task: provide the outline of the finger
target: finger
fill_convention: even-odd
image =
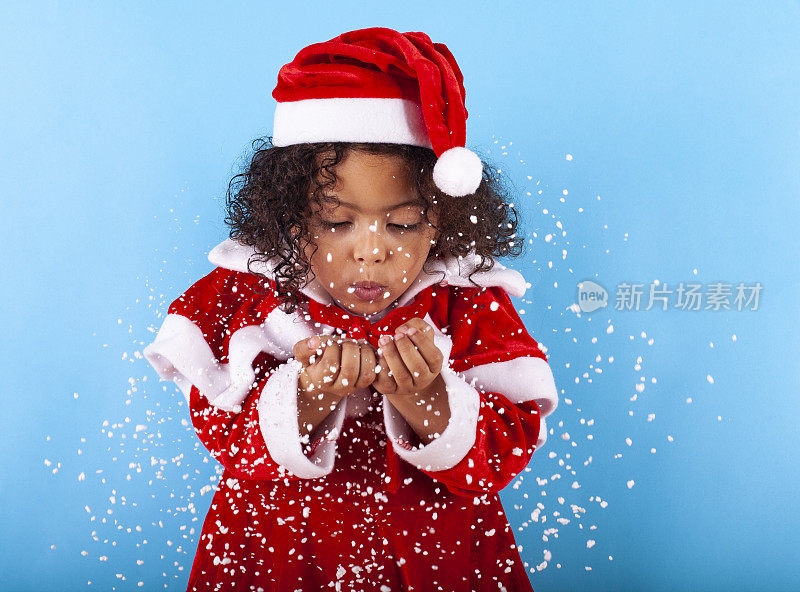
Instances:
[[[433,373],[440,372],[444,361],[442,352],[435,344],[432,338],[432,331],[430,331],[426,337],[425,333],[418,331],[409,336],[427,365],[429,371]]]
[[[309,359],[309,364],[313,364],[322,358],[321,357],[326,347],[332,344],[340,344],[343,342],[341,337],[333,334],[319,334],[317,336],[321,344],[315,349]]]
[[[389,366],[390,374],[394,379],[399,389],[411,386],[413,381],[410,373],[407,369],[393,339],[389,338],[382,346],[383,356]]]
[[[293,356],[305,366],[309,365],[311,363],[310,358],[314,355],[321,355],[322,340],[321,340],[319,335],[315,335],[310,338],[298,341],[293,348]]]
[[[412,383],[416,383],[421,379],[425,379],[430,371],[428,364],[417,349],[413,341],[405,334],[400,332],[395,340],[395,346],[407,370],[410,374]]]
[[[398,389],[397,385],[392,375],[387,361],[384,354],[384,348],[379,341],[379,346],[376,352],[377,361],[376,370],[376,377],[372,386],[379,392],[383,394],[390,394],[395,393]]]
[[[390,394],[394,393],[399,389],[393,377],[389,375],[390,370],[387,362],[382,354],[378,355],[377,374],[375,380],[372,384],[377,391],[383,394]]]
[[[322,383],[322,388],[326,390],[330,389],[330,385],[336,381],[340,368],[340,352],[341,346],[334,341],[328,344],[324,349],[324,353],[315,366],[317,373],[316,378]]]
[[[404,332],[412,341],[429,367],[427,368],[432,372],[439,372],[444,362],[443,356],[441,352],[434,342],[434,327],[419,317],[416,317],[409,320],[405,323],[397,328],[397,332]]]
[[[356,386],[357,389],[364,388],[372,384],[376,377],[376,371],[377,361],[374,349],[369,345],[360,347],[360,368],[359,377]]]
[[[341,345],[341,358],[340,369],[336,380],[332,386],[333,389],[342,392],[349,392],[353,390],[359,375],[360,365],[360,355],[359,346],[351,340],[346,340]]]
[[[401,325],[397,327],[396,331],[400,330],[401,331],[407,329],[413,328],[420,332],[429,333],[432,329],[431,325],[419,317],[415,317],[408,320]]]

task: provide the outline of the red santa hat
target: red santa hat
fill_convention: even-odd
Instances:
[[[462,74],[452,54],[443,43],[435,43],[423,32],[401,33],[388,28],[374,27],[344,33],[326,42],[312,44],[302,49],[293,60],[279,70],[277,85],[271,94],[278,103],[275,111],[272,143],[276,146],[322,142],[365,142],[409,144],[433,149],[437,157],[432,179],[439,189],[452,196],[463,196],[476,192],[482,178],[482,162],[476,154],[465,147],[467,112]]]

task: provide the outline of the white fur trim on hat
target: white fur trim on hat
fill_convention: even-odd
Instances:
[[[310,99],[277,103],[274,115],[272,144],[279,147],[303,143],[334,142],[394,143],[413,145],[432,148],[420,106],[415,102],[399,98],[330,98],[326,99]]]
[[[480,157],[472,151],[463,147],[453,147],[440,154],[433,170],[433,179],[436,186],[446,194],[457,197],[473,194],[478,188],[482,179],[483,166]]]

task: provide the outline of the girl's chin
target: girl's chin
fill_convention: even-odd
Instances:
[[[374,314],[383,310],[389,306],[392,302],[391,298],[378,297],[372,300],[363,300],[353,295],[349,295],[348,304],[344,305],[339,300],[339,306],[344,309],[360,314]]]
[[[389,305],[389,301],[381,298],[382,299],[376,299],[372,301],[364,301],[358,300],[353,302],[349,307],[351,310],[363,313],[373,313],[381,311]]]

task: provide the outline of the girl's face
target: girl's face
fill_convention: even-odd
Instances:
[[[324,188],[321,197],[322,207],[311,201],[312,212],[309,227],[318,249],[308,244],[305,253],[310,262],[313,275],[341,308],[363,316],[379,312],[386,308],[408,288],[421,270],[439,234],[425,219],[424,205],[410,176],[405,161],[398,156],[376,155],[352,149],[336,168],[337,185]],[[439,225],[433,211],[428,211],[433,223]],[[362,283],[370,283],[378,288],[358,287]]]

